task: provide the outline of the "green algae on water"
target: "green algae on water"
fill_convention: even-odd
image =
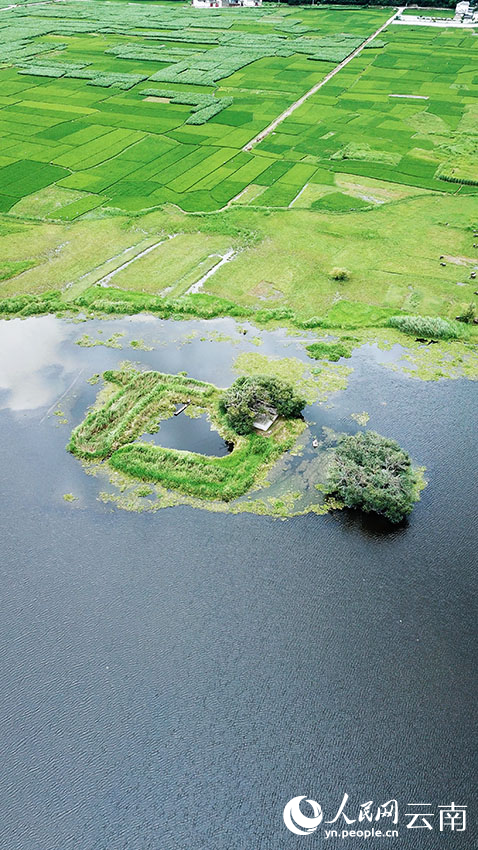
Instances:
[[[345,389],[348,382],[348,377],[354,369],[343,364],[326,362],[320,367],[310,366],[297,358],[292,357],[280,358],[271,357],[255,352],[242,352],[235,360],[233,364],[234,371],[244,375],[269,375],[292,383],[297,392],[302,394],[310,404],[316,401],[324,401],[333,393]]]

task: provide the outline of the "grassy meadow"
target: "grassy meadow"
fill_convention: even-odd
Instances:
[[[204,283],[202,298],[210,295],[249,310],[291,310],[301,319],[337,312],[342,302],[421,314],[455,317],[473,300],[477,282],[470,277],[477,263],[472,222],[478,223],[477,203],[474,196],[437,195],[427,192],[392,200],[365,210],[339,213],[313,212],[298,208],[267,213],[261,210],[236,207],[216,215],[186,216],[171,208],[137,218],[118,217],[59,224],[4,219],[0,235],[2,290],[4,300],[19,293],[43,294],[52,289],[59,290],[65,308],[94,290],[97,282],[112,274],[107,287],[99,290],[102,301],[107,297],[123,298],[122,291],[138,296],[184,297],[189,287],[231,250],[236,254]],[[336,266],[347,270],[346,280],[335,280],[333,273]],[[157,247],[121,270],[121,266],[153,245]]]

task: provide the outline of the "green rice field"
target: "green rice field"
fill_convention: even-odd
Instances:
[[[331,173],[352,174],[444,192],[475,191],[478,186],[478,154],[476,128],[478,113],[478,42],[473,31],[392,26],[383,35],[384,46],[367,49],[282,124],[279,131],[261,144],[260,150],[269,153],[278,152],[285,159],[300,155],[314,160],[321,169],[310,178],[311,183],[329,183]],[[342,199],[337,198],[337,210]]]
[[[16,211],[21,200],[56,185],[56,206],[45,215],[68,222],[99,208],[134,213],[172,202],[188,213],[220,209],[233,200],[262,207],[288,207],[307,186],[311,207],[339,211],[351,208],[348,198],[329,189],[335,173],[357,175],[444,192],[467,191],[478,183],[476,139],[473,129],[478,112],[477,40],[471,31],[392,26],[251,152],[243,151],[244,146],[342,60],[390,16],[390,9],[358,11],[266,6],[260,9],[203,11],[180,4],[122,4],[119,16],[114,4],[75,2],[51,3],[15,8],[1,13],[0,177],[0,212]]]
[[[317,169],[301,153],[292,152],[287,159],[273,151],[243,152],[246,143],[339,63],[389,16],[389,10],[359,12],[280,8],[198,11],[182,4],[121,4],[119,16],[115,4],[68,1],[60,4],[49,3],[16,8],[0,12],[1,67],[0,126],[0,212],[14,211],[20,200],[55,184],[58,189],[53,217],[68,222],[99,208],[134,212],[172,202],[187,212],[219,209],[255,182],[267,188],[280,180],[276,190],[269,191],[271,206],[288,203]]]

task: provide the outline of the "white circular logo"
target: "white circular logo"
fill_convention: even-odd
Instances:
[[[288,802],[284,808],[283,815],[284,822],[287,828],[293,833],[297,835],[304,835],[312,833],[317,829],[323,818],[323,813],[320,805],[315,800],[307,799],[306,801],[311,807],[314,813],[314,817],[308,817],[303,814],[300,808],[300,804],[302,800],[306,799],[305,795],[295,797]]]

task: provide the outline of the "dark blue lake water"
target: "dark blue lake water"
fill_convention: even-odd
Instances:
[[[391,532],[352,514],[301,517],[285,521],[245,514],[233,516],[179,507],[148,514],[129,513],[97,501],[98,485],[64,449],[72,426],[82,419],[98,388],[85,382],[93,373],[117,366],[126,357],[165,371],[187,370],[191,375],[225,386],[232,380],[231,360],[250,342],[183,341],[192,330],[212,327],[201,323],[165,323],[152,319],[75,325],[50,318],[0,324],[1,583],[0,630],[2,685],[0,693],[1,819],[0,846],[13,850],[280,850],[308,847],[380,846],[460,850],[476,847],[476,710],[476,531],[478,485],[476,456],[477,384],[464,381],[422,383],[382,367],[373,348],[356,352],[348,390],[332,398],[333,407],[310,406],[310,421],[350,429],[350,412],[368,410],[371,427],[398,440],[427,471],[428,485],[407,526]],[[309,837],[292,836],[282,822],[282,807],[293,796],[305,795],[321,802],[327,819],[333,819],[345,793],[351,795],[346,813],[357,818],[358,803],[398,799],[400,814],[397,840],[324,839],[323,827]],[[158,342],[151,352],[79,347],[72,343],[85,330],[93,335],[98,328]],[[455,835],[438,831],[438,806],[453,802],[470,807],[468,831]],[[305,357],[296,340],[280,333],[264,333],[261,353]],[[427,802],[435,813],[433,829],[406,829],[408,804]],[[222,320],[213,326],[233,335],[233,324]],[[71,491],[80,498],[67,505],[61,496]],[[68,417],[68,425],[59,424],[58,408]]]

